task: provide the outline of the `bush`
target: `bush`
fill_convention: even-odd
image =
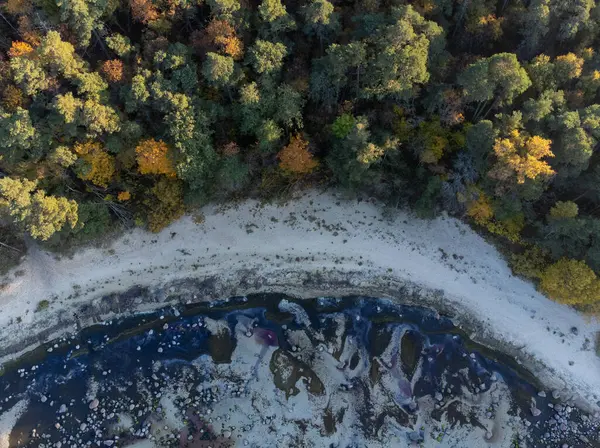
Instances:
[[[510,264],[514,274],[523,276],[532,279],[539,279],[542,275],[543,271],[548,267],[548,252],[537,246],[533,246],[520,253],[511,255]]]

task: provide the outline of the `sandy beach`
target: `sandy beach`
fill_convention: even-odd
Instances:
[[[38,250],[30,251],[23,264],[0,281],[4,286],[0,293],[0,347],[16,347],[19,341],[37,339],[19,352],[28,349],[50,337],[74,330],[76,311],[89,304],[97,303],[104,296],[140,285],[157,289],[187,278],[216,278],[220,281],[219,297],[187,296],[186,301],[202,301],[262,291],[283,292],[297,297],[338,296],[349,294],[367,294],[394,297],[394,290],[400,285],[409,286],[423,297],[421,303],[451,314],[456,322],[471,331],[474,339],[501,349],[514,356],[527,367],[550,389],[557,389],[589,408],[595,407],[600,389],[600,359],[594,352],[594,340],[600,324],[546,298],[537,292],[532,284],[515,277],[498,251],[461,221],[443,216],[431,221],[420,220],[403,210],[382,214],[383,207],[375,202],[344,199],[343,194],[311,192],[285,204],[266,204],[250,201],[225,208],[210,206],[202,209],[203,221],[188,215],[156,235],[137,229],[126,233],[106,247],[81,250],[72,257],[60,257]],[[161,303],[137,303],[135,310],[142,311],[171,304],[168,294]],[[101,320],[115,317],[116,312],[95,316]],[[44,299],[50,304],[43,311],[35,311]],[[17,353],[5,351],[3,360],[14,358]]]

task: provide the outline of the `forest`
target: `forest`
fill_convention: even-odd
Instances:
[[[250,196],[269,198],[297,188],[332,185],[377,197],[393,208],[410,206],[419,217],[431,218],[444,211],[469,222],[505,252],[515,273],[535,281],[547,296],[591,313],[600,310],[600,166],[598,151],[600,132],[600,7],[594,0],[151,0],[5,0],[0,9],[0,265],[6,268],[20,259],[32,240],[51,251],[90,243],[137,225],[156,233],[183,214],[210,201],[226,201]]]

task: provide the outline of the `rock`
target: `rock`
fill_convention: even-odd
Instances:
[[[421,431],[412,431],[407,433],[407,437],[409,441],[419,443],[424,441],[424,439],[423,435]]]
[[[67,406],[64,404],[63,403],[60,407],[58,412],[62,414],[62,413],[66,413],[67,411]]]
[[[99,400],[95,398],[89,403],[89,409],[92,410],[96,409],[97,408],[99,404]]]
[[[47,401],[47,397],[44,395],[42,395],[40,399],[41,402],[44,403]]]
[[[80,431],[85,431],[87,427],[87,424],[85,423],[81,423],[80,427]]]
[[[538,394],[539,397],[545,398],[547,396],[545,391],[539,391]]]
[[[534,417],[538,417],[541,413],[541,410],[536,407],[532,407],[531,410],[531,412]]]
[[[436,392],[435,394],[435,398],[438,402],[443,400],[443,396],[440,392]]]
[[[560,392],[558,390],[554,390],[552,393],[552,397],[555,399],[561,398],[560,397]]]

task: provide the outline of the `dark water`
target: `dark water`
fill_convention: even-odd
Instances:
[[[474,343],[448,319],[428,309],[397,305],[385,300],[356,297],[296,301],[280,295],[258,295],[176,309],[172,308],[84,329],[81,333],[53,342],[6,366],[0,379],[0,412],[5,412],[25,398],[29,402],[10,435],[10,446],[133,446],[217,447],[222,446],[408,446],[420,443],[424,446],[563,446],[596,446],[597,422],[550,395],[541,398],[536,380],[510,358]],[[464,430],[483,434],[475,444],[462,438]],[[534,417],[530,410],[533,397],[542,414]],[[178,420],[168,416],[177,410]]]

